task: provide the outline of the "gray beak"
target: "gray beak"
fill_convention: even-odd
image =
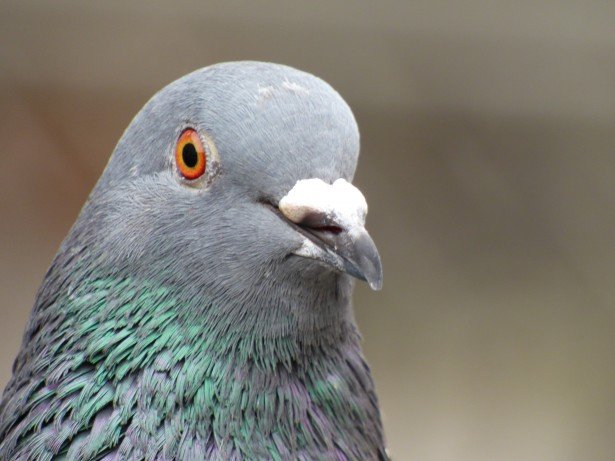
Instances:
[[[381,290],[383,277],[380,257],[374,242],[364,227],[367,205],[363,196],[357,188],[341,178],[330,185],[318,179],[300,180],[279,203],[279,210],[296,228],[305,238],[303,244],[294,253],[298,255],[315,259],[368,283],[373,290]]]
[[[347,273],[362,280],[366,281],[373,290],[379,290],[382,288],[383,276],[380,256],[373,240],[364,228],[360,228],[353,232],[347,233],[348,237],[338,247],[338,255],[343,258],[346,263],[345,268]]]

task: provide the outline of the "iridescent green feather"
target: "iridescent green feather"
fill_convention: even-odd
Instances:
[[[17,460],[27,452],[30,459],[49,459],[49,450],[65,454],[65,460],[95,459],[102,453],[119,453],[129,459],[147,458],[184,459],[180,453],[202,453],[213,459],[287,459],[291,454],[310,459],[335,459],[339,452],[358,459],[375,445],[373,439],[380,436],[371,419],[376,413],[371,382],[356,380],[357,367],[366,367],[360,355],[344,356],[355,349],[356,334],[349,330],[335,351],[311,351],[309,357],[271,357],[265,362],[254,356],[257,338],[218,337],[212,343],[205,318],[200,324],[184,325],[177,313],[179,302],[170,289],[127,279],[95,278],[90,282],[59,298],[46,309],[61,312],[60,328],[50,332],[43,324],[37,334],[55,337],[48,354],[43,347],[38,357],[28,357],[28,367],[45,371],[20,382],[18,372],[6,391],[13,395],[2,407],[2,442],[0,453],[14,453]],[[345,435],[344,439],[332,436],[331,427]],[[281,351],[297,350],[296,345],[286,345]]]

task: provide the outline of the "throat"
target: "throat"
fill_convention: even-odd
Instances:
[[[175,325],[179,333],[186,336],[186,344],[193,344],[202,340],[203,346],[199,350],[215,354],[222,350],[225,357],[242,363],[250,361],[257,363],[271,361],[289,366],[293,362],[299,363],[314,354],[338,348],[344,343],[355,340],[358,336],[350,302],[351,285],[346,276],[341,277],[327,277],[327,284],[321,283],[307,289],[294,284],[290,287],[270,286],[267,280],[240,292],[229,291],[225,286],[213,286],[201,291],[172,290],[176,300],[174,304]]]

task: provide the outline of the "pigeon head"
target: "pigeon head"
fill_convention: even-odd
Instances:
[[[359,152],[359,134],[353,114],[340,95],[325,82],[309,74],[281,65],[251,62],[224,63],[198,70],[166,86],[145,105],[127,128],[72,232],[98,253],[98,266],[115,271],[124,268],[146,279],[154,279],[195,294],[202,293],[234,303],[273,306],[287,303],[289,311],[297,309],[296,303],[345,301],[349,297],[352,277],[365,280],[374,288],[380,288],[382,275],[377,249],[364,227],[367,206],[361,193],[351,183]]]

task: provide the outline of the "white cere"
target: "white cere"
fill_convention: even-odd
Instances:
[[[297,181],[296,185],[279,201],[279,210],[290,220],[299,224],[310,213],[323,213],[335,223],[348,231],[354,228],[364,226],[367,212],[367,203],[362,193],[352,184],[341,178],[337,180],[332,184],[328,184],[320,179],[314,178]]]

